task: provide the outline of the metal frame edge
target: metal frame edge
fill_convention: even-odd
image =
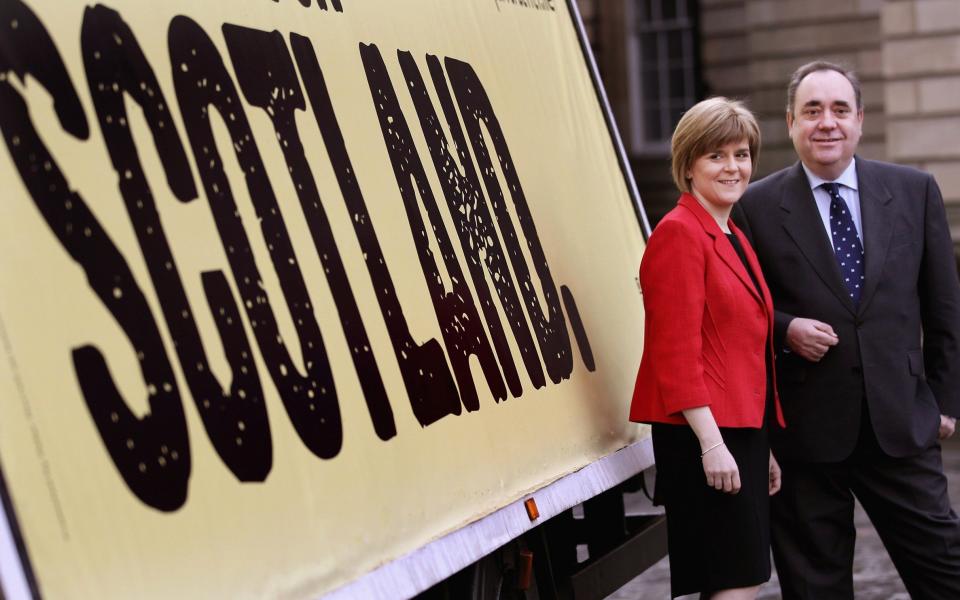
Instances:
[[[653,465],[653,451],[650,436],[646,437],[557,480],[478,520],[433,541],[370,572],[356,580],[321,596],[324,600],[381,599],[411,598],[549,519],[572,507],[609,489]],[[534,498],[541,516],[533,521],[529,520],[524,504],[528,498]]]
[[[604,114],[608,130],[624,176],[645,240],[651,235],[652,230],[636,184],[630,164],[604,87],[600,78],[598,67],[594,58],[577,4],[577,0],[566,0],[568,8],[573,19],[584,58],[591,76],[596,94]]]
[[[38,584],[18,524],[16,514],[1,466],[0,467],[0,503],[3,507],[0,511],[0,597],[13,600],[40,598]]]

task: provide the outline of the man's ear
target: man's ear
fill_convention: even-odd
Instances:
[[[794,118],[792,111],[788,110],[785,115],[788,131],[793,128],[792,127]],[[862,110],[861,112],[861,122],[862,120]]]

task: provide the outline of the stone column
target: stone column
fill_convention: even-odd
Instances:
[[[933,174],[939,182],[947,208],[954,240],[960,241],[960,0],[886,0],[882,8],[882,24],[883,40],[882,65],[886,83],[887,137],[888,155],[891,161],[916,166]]]
[[[708,95],[720,95],[738,99],[745,99],[751,91],[752,83],[750,75],[751,51],[748,37],[746,13],[747,0],[700,0],[700,22],[702,73]]]

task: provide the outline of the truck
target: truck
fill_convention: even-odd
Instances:
[[[164,0],[160,1],[0,0],[0,178],[4,195],[0,234],[0,583],[5,598],[602,598],[665,554],[664,517],[625,515],[623,492],[640,489],[653,460],[648,428],[627,422],[630,394],[642,348],[643,304],[635,273],[650,229],[612,117],[575,2],[559,0]]]

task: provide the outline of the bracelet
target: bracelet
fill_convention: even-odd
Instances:
[[[703,458],[706,454],[720,446],[724,445],[724,441],[721,441],[716,444],[708,448],[701,453],[700,457]]]

